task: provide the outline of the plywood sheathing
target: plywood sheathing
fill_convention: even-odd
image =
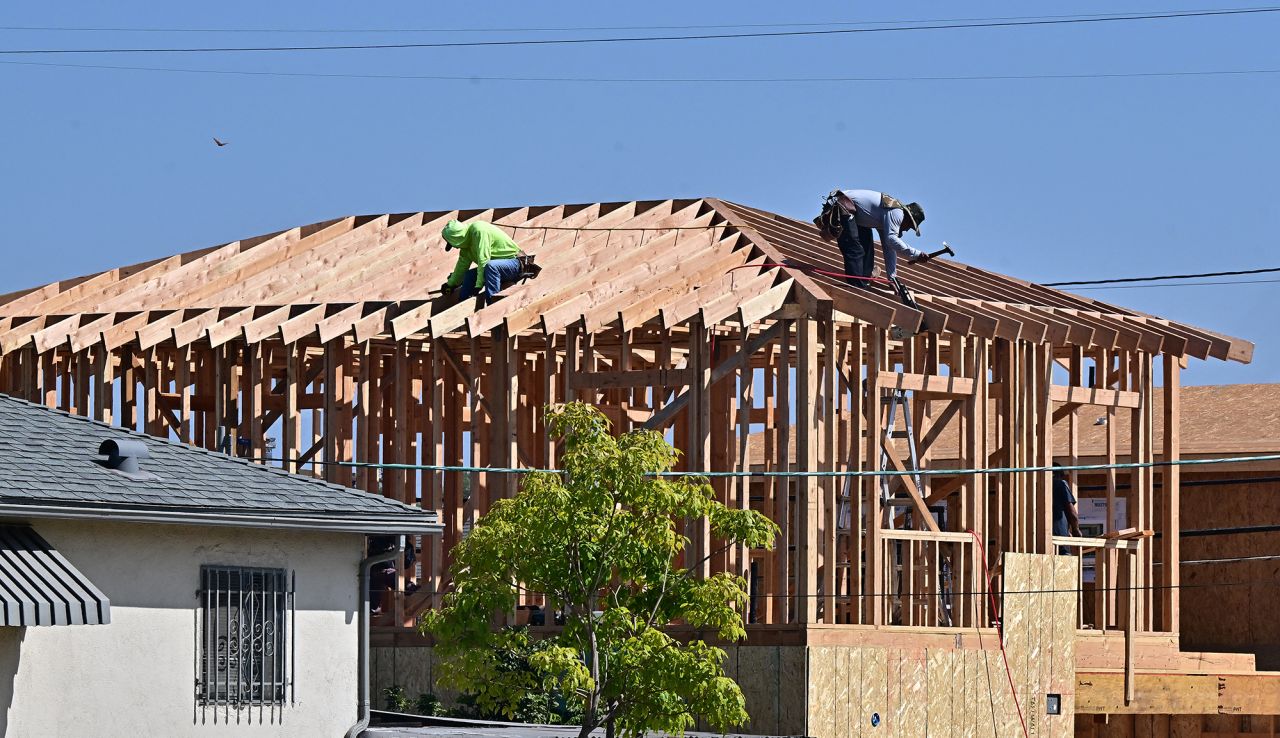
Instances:
[[[808,650],[808,720],[806,734],[821,738],[845,738],[855,736],[916,736],[1021,735],[1022,729],[994,635],[977,648],[852,646],[811,646]],[[1075,572],[1072,559],[1049,555],[1005,554],[1005,649],[1030,736],[1071,736],[1074,730],[1075,606],[1073,599],[1051,591],[1073,587]],[[1044,698],[1050,693],[1063,695],[1061,715],[1045,715]],[[872,715],[879,715],[878,726],[872,723]]]

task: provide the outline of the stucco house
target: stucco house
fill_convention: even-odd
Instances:
[[[0,702],[0,734],[7,736],[337,736],[357,722],[366,612],[361,606],[359,574],[367,536],[438,533],[435,513],[370,494],[126,430],[0,394]]]

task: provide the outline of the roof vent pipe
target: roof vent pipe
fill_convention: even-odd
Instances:
[[[126,439],[124,440],[105,440],[99,446],[98,453],[108,457],[104,464],[109,468],[128,474],[137,474],[140,470],[138,460],[150,458],[149,450],[144,442],[136,440]]]

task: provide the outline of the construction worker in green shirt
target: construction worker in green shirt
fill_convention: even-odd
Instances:
[[[522,269],[519,247],[507,234],[493,224],[485,222],[462,223],[452,219],[444,227],[442,235],[446,243],[446,251],[456,248],[460,251],[454,270],[442,287],[442,292],[448,293],[461,286],[460,298],[464,299],[478,294],[486,304],[501,291],[503,283],[514,281],[521,277]]]

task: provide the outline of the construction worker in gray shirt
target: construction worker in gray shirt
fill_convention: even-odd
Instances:
[[[828,237],[835,236],[843,257],[845,274],[870,278],[874,265],[874,246],[871,230],[878,232],[885,262],[885,277],[891,280],[896,278],[897,258],[901,256],[913,262],[928,258],[925,253],[906,245],[901,236],[905,229],[912,229],[920,236],[919,228],[925,217],[923,208],[915,202],[904,205],[895,198],[882,192],[859,189],[835,190],[827,200],[838,207],[825,209],[818,225]],[[864,280],[849,280],[851,284],[871,285]]]

